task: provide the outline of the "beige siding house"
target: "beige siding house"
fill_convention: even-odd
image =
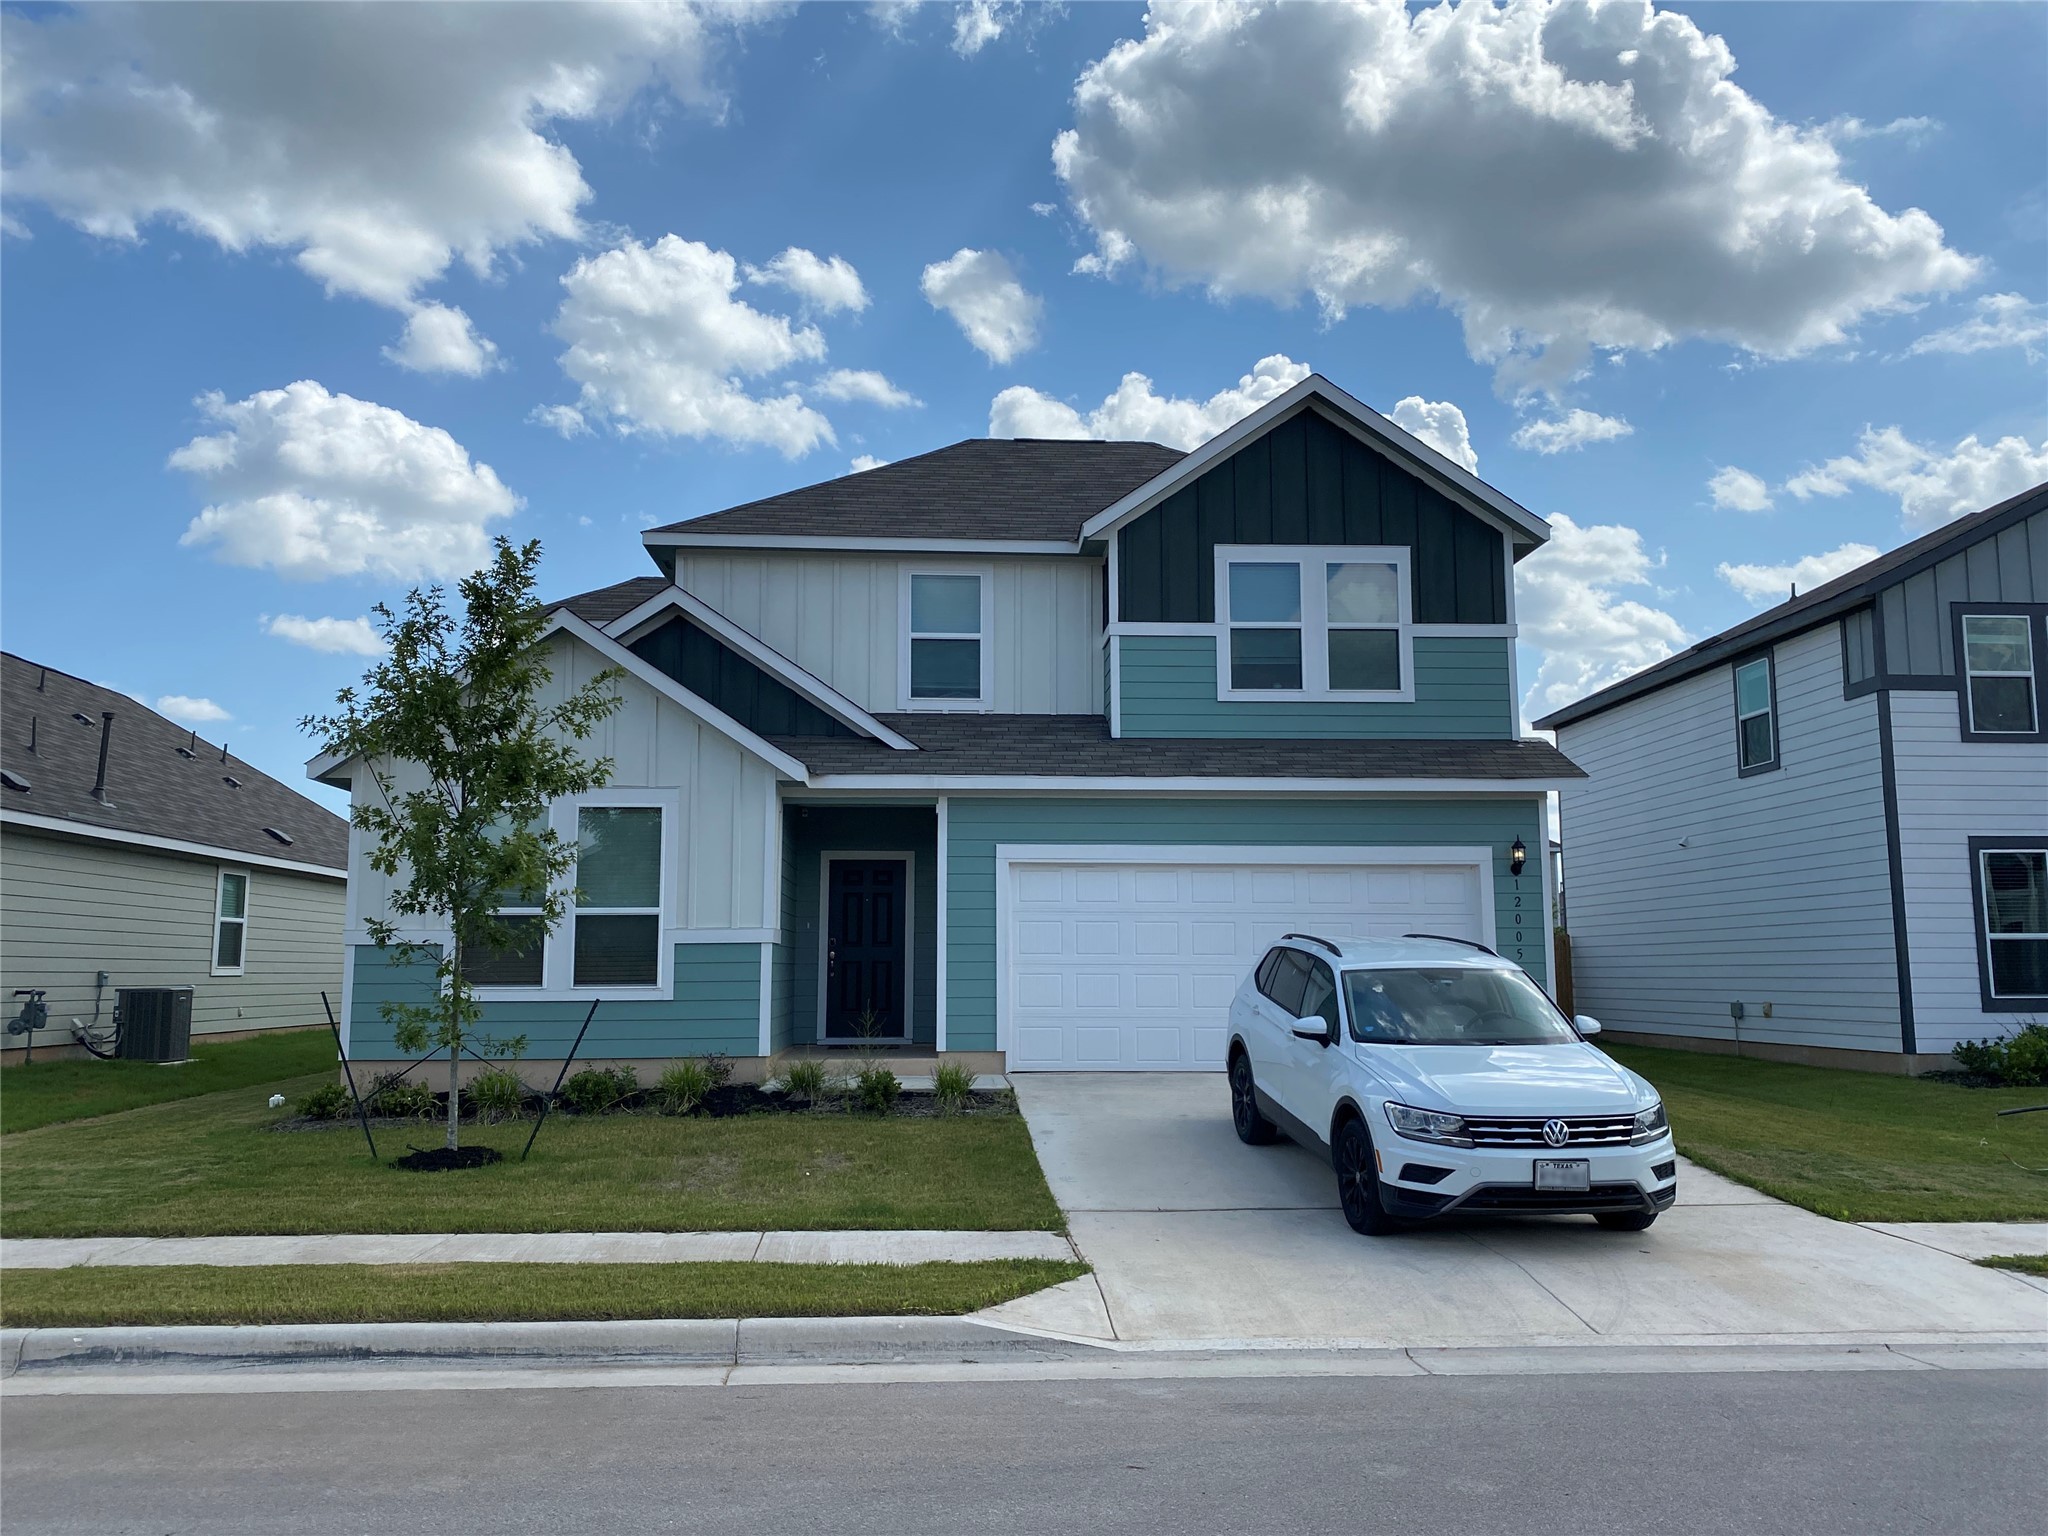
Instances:
[[[35,1033],[35,1050],[79,1054],[75,1030],[111,1042],[117,993],[128,988],[190,987],[194,1038],[325,1024],[321,991],[340,1004],[348,831],[345,820],[125,696],[8,654],[4,657],[4,787],[0,787],[0,989],[9,1019],[21,1012],[17,990],[43,989],[49,1024]],[[6,1060],[20,1058],[24,1036],[5,1036]]]

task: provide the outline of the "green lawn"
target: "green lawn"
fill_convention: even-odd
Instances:
[[[1981,1266],[2016,1270],[2037,1275],[2048,1276],[2048,1255],[1997,1255],[1978,1260]]]
[[[723,1120],[638,1116],[550,1118],[527,1164],[516,1160],[531,1123],[462,1129],[465,1141],[499,1147],[507,1162],[461,1173],[418,1174],[371,1162],[353,1121],[318,1131],[274,1132],[264,1098],[273,1088],[293,1098],[326,1079],[325,1074],[144,1108],[88,1122],[52,1126],[6,1138],[0,1198],[0,1236],[807,1229],[1065,1229],[1019,1117],[869,1119],[861,1116],[769,1115]],[[439,1145],[439,1126],[424,1123],[410,1131],[379,1129],[378,1148],[387,1161],[413,1145]]]
[[[129,1061],[52,1060],[0,1068],[0,1135],[240,1087],[262,1085],[331,1067],[337,1059],[332,1035],[323,1029],[269,1034],[232,1042],[195,1044],[193,1061],[171,1065]]]
[[[100,1267],[9,1271],[0,1301],[0,1327],[24,1327],[434,1321],[509,1321],[841,1316],[959,1315],[1086,1274],[1085,1265],[1044,1259],[907,1265],[806,1265],[734,1262],[614,1264],[469,1263],[396,1266],[357,1265]]]
[[[2048,1114],[1998,1117],[1999,1109],[2048,1102],[2048,1088],[1970,1089],[1934,1081],[1673,1050],[1614,1045],[1608,1052],[1650,1080],[1664,1096],[1680,1152],[1709,1169],[1831,1218],[1861,1221],[1989,1221],[2048,1218],[2048,1173],[2025,1171],[2048,1168]]]

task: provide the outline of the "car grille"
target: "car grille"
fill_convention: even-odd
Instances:
[[[1541,1149],[1550,1147],[1542,1132],[1549,1117],[1477,1118],[1467,1116],[1465,1120],[1467,1132],[1475,1145],[1518,1147]],[[1623,1115],[1554,1117],[1563,1120],[1569,1134],[1564,1147],[1628,1145],[1633,1135],[1635,1116]]]
[[[1634,1184],[1593,1184],[1586,1192],[1539,1191],[1527,1186],[1492,1185],[1480,1186],[1459,1203],[1458,1209],[1465,1212],[1528,1213],[1581,1213],[1606,1210],[1641,1210],[1646,1208],[1646,1196]]]

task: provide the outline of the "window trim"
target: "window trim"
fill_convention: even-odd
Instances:
[[[899,566],[898,663],[898,706],[905,711],[990,712],[994,706],[994,565],[981,563],[906,563]],[[921,638],[974,639],[979,645],[979,696],[972,699],[913,698],[911,660],[914,640]],[[917,632],[912,629],[912,580],[919,576],[974,576],[980,583],[981,631],[976,636],[949,632]]]
[[[542,979],[540,985],[483,985],[472,990],[479,1002],[619,1000],[671,1000],[674,993],[674,950],[680,939],[675,918],[679,878],[680,790],[654,787],[609,786],[551,802],[547,824],[567,843],[577,840],[579,813],[584,808],[654,809],[662,812],[660,900],[656,912],[657,978],[652,985],[603,984],[578,986],[574,982],[574,938],[577,909],[572,896],[563,918],[542,944]],[[645,914],[647,908],[621,909],[600,908],[593,915]],[[575,884],[575,870],[569,871],[557,887],[572,894]],[[535,909],[501,908],[514,914]]]
[[[1217,697],[1220,702],[1412,703],[1415,698],[1414,636],[1415,631],[1411,549],[1403,545],[1255,545],[1218,543],[1214,549],[1214,572]],[[1337,624],[1337,629],[1392,629],[1396,633],[1402,685],[1394,690],[1332,689],[1329,684],[1329,633],[1327,565],[1344,563],[1383,564],[1395,567],[1398,604],[1398,620],[1392,625]],[[1231,685],[1231,630],[1235,628],[1297,628],[1302,638],[1302,687],[1298,689],[1237,689]],[[1257,620],[1234,625],[1229,612],[1229,566],[1240,563],[1295,563],[1301,576],[1301,618],[1296,626]]]
[[[1958,695],[1958,722],[1960,739],[1965,742],[1990,743],[2048,743],[2048,668],[2043,665],[2044,655],[2048,655],[2048,604],[2003,602],[1962,602],[1950,603],[1953,682]],[[1985,731],[1975,728],[1965,636],[1965,620],[1976,617],[2019,617],[2026,618],[2032,677],[2035,729],[2025,732]],[[2010,673],[1989,673],[1985,676],[2014,676]]]
[[[1967,839],[1972,907],[1972,919],[1980,987],[1981,1012],[1990,1013],[2032,1013],[2048,1008],[2048,994],[2001,995],[1994,992],[1990,948],[1996,936],[1989,931],[1984,859],[1988,854],[2001,852],[2036,853],[2048,858],[2048,837],[2037,833],[2003,837],[1974,837]]]
[[[249,923],[253,881],[250,869],[243,866],[219,865],[217,869],[214,893],[213,921],[210,933],[209,975],[215,977],[236,977],[246,975],[248,962]],[[222,967],[218,962],[221,928],[228,923],[238,923],[241,929],[240,963],[231,967]],[[243,910],[240,918],[227,918],[222,915],[222,900],[226,879],[236,875],[243,880]]]
[[[1783,747],[1779,718],[1774,647],[1730,660],[1731,702],[1734,712],[1734,740],[1736,745],[1738,778],[1747,778],[1774,771],[1782,767]],[[1752,765],[1743,763],[1742,725],[1746,719],[1756,717],[1755,711],[1747,717],[1741,712],[1739,674],[1746,668],[1759,662],[1765,664],[1768,693],[1768,707],[1764,712],[1770,723],[1772,756],[1767,760]]]

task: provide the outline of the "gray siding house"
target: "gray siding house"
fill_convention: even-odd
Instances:
[[[530,1061],[559,1060],[596,999],[586,1057],[641,1064],[716,1050],[758,1075],[791,1054],[882,1043],[908,1059],[957,1054],[979,1070],[1221,1070],[1228,1001],[1248,967],[1281,932],[1442,933],[1486,941],[1545,979],[1551,973],[1543,798],[1577,772],[1551,745],[1517,737],[1512,572],[1549,534],[1544,522],[1317,376],[1189,454],[1136,442],[974,441],[647,532],[653,573],[564,600],[549,619],[555,688],[619,667],[625,703],[588,746],[617,763],[606,790],[554,808],[553,825],[579,845],[581,903],[546,945],[481,966],[487,1029],[528,1035]],[[387,909],[386,885],[354,849],[346,1008],[353,1055],[368,1063],[399,1059],[382,1004],[425,997],[431,974],[394,966],[360,921]],[[359,765],[319,758],[311,773],[372,793]]]
[[[339,999],[348,830],[345,820],[127,696],[8,653],[0,658],[0,701],[5,703],[0,786],[0,995],[11,1019],[19,1010],[16,989],[44,988],[50,1027],[36,1032],[35,1051],[64,1049],[72,1039],[72,1023],[106,1030],[121,988],[190,986],[193,1036],[219,1036],[324,1023],[320,991]],[[4,1036],[8,1060],[20,1054],[24,1036]]]
[[[1946,526],[1538,722],[1588,775],[1563,788],[1561,808],[1576,1004],[1620,1036],[1891,1070],[1944,1066],[1953,1045],[2048,1017],[2048,484]]]

